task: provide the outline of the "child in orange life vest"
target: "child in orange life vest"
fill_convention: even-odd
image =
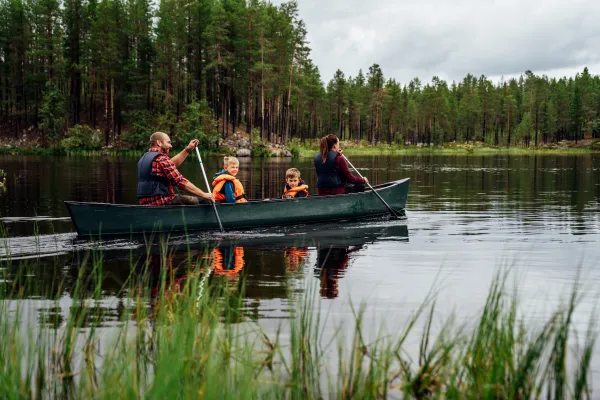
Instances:
[[[309,196],[308,189],[308,185],[301,179],[299,170],[295,168],[291,168],[286,171],[286,183],[283,194],[282,199],[288,199],[298,197],[298,198],[305,197]]]
[[[215,198],[215,201],[230,203],[236,203],[247,202],[247,198],[245,194],[243,186],[239,180],[235,177],[239,170],[239,162],[237,158],[233,157],[224,157],[224,169],[214,175],[212,184],[213,186],[213,194]]]

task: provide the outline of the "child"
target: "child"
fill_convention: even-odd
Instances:
[[[243,186],[239,180],[235,177],[239,170],[239,162],[237,158],[233,157],[224,157],[224,169],[214,175],[212,184],[215,201],[230,203],[238,203],[247,202],[247,198],[245,194]]]
[[[306,197],[309,195],[308,191],[308,187],[302,179],[301,179],[299,170],[295,168],[291,168],[286,171],[286,183],[283,194],[282,199],[286,199]]]

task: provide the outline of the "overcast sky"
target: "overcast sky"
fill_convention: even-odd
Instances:
[[[497,82],[501,76],[508,77],[517,76],[527,70],[551,76],[573,76],[587,65],[592,74],[600,74],[600,0],[399,0],[298,0],[300,17],[306,23],[312,59],[319,68],[324,82],[329,81],[338,67],[347,75],[355,76],[361,67],[365,73],[374,62],[380,64],[386,78],[395,78],[404,84],[417,76],[424,82],[429,82],[434,75],[449,81],[460,80],[469,72],[477,76],[484,74]],[[281,0],[271,0],[275,4],[281,4]]]

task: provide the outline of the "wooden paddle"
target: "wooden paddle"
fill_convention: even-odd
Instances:
[[[200,154],[197,145],[195,149],[197,155],[204,178],[208,191],[208,193],[211,193],[211,189],[205,171]],[[224,228],[223,227],[220,219],[218,213],[215,202],[212,202],[213,207],[214,211],[220,230],[220,232],[224,232]]]
[[[371,190],[376,194],[379,199],[387,208],[390,212],[392,218],[397,219],[399,216],[397,212],[388,205],[388,204],[371,185],[367,180],[366,183]],[[348,159],[345,155],[342,154],[342,156],[346,161],[354,170],[359,176],[360,178],[364,179],[364,178],[356,168]]]

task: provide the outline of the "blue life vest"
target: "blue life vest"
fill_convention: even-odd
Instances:
[[[167,196],[172,195],[169,190],[170,182],[168,178],[156,176],[152,174],[152,164],[155,158],[162,153],[156,152],[146,152],[138,162],[138,173],[137,196],[139,198],[154,196],[156,195]]]
[[[317,188],[336,188],[343,187],[344,183],[340,177],[336,168],[335,163],[336,158],[339,156],[339,153],[333,150],[329,150],[324,164],[322,160],[321,154],[317,154],[314,159],[314,163],[317,176]]]

